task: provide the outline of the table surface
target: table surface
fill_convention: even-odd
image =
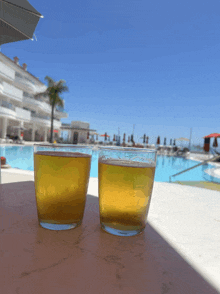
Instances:
[[[204,230],[203,222],[207,223],[211,213],[213,218],[220,217],[215,212],[217,198],[220,194],[211,193],[208,202],[203,198],[208,192],[196,187],[190,195],[188,187],[181,187],[181,191],[175,196],[175,184],[155,183],[148,223],[144,232],[138,236],[130,237],[120,237],[111,235],[101,230],[99,222],[99,212],[96,182],[88,192],[83,224],[78,228],[66,231],[52,231],[41,228],[38,224],[34,190],[34,183],[30,181],[0,185],[0,230],[1,234],[0,249],[1,263],[0,292],[6,294],[12,293],[23,294],[98,293],[123,293],[130,294],[139,293],[174,294],[197,293],[201,294],[220,293],[217,282],[219,271],[214,261],[219,259],[219,244],[214,244],[220,234],[209,234],[210,222]],[[199,199],[200,209],[212,208],[212,212],[206,217],[200,215],[196,223],[189,228],[190,217],[195,214],[197,207],[195,199]],[[201,264],[198,260],[200,253],[205,255]],[[198,226],[197,222],[201,222],[201,231],[195,230]],[[205,242],[205,238],[212,238],[209,242]],[[192,204],[194,200],[194,207],[188,207]],[[206,254],[211,247],[211,253]]]

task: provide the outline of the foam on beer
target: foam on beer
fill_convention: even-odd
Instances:
[[[68,152],[52,151],[39,151],[34,154],[41,155],[50,156],[67,157],[92,157],[90,156],[92,155],[78,152]]]
[[[151,168],[156,166],[157,165],[153,162],[145,162],[135,161],[119,159],[99,159],[99,162],[105,164],[110,165],[123,166],[130,167],[145,168],[149,167]]]

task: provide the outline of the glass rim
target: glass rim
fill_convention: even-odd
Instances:
[[[36,143],[32,145],[35,147],[44,147],[59,148],[65,147],[68,148],[85,148],[92,149],[92,147],[91,146],[83,145],[77,145],[63,144],[57,145],[53,144],[55,145],[51,144],[36,144]]]
[[[109,150],[113,151],[115,150],[119,151],[134,152],[153,153],[157,153],[157,150],[145,148],[141,148],[129,147],[122,147],[116,146],[118,147],[109,146],[111,147],[98,146],[98,150],[104,150],[109,151]]]

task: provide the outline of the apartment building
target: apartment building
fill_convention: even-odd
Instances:
[[[51,116],[51,107],[48,98],[44,97],[34,98],[34,93],[42,92],[46,89],[46,85],[37,78],[27,71],[27,64],[24,63],[20,66],[18,57],[14,57],[14,60],[12,60],[0,52],[0,139],[6,139],[7,135],[12,136],[18,135],[20,138],[26,141],[48,141],[50,136]],[[56,109],[54,119],[54,131],[55,137],[60,136],[61,124],[60,118],[67,118],[68,114],[60,109]]]

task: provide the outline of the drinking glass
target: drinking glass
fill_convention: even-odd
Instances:
[[[92,149],[87,146],[68,146],[34,145],[34,169],[35,191],[39,224],[44,228],[54,230],[63,230],[75,228],[81,224],[83,217],[85,205],[91,165]]]
[[[156,164],[156,150],[152,150],[139,148],[105,147],[99,147],[98,175],[99,195],[99,201],[100,221],[102,229],[109,233],[120,236],[133,236],[142,232],[146,226],[147,218],[153,187]]]

